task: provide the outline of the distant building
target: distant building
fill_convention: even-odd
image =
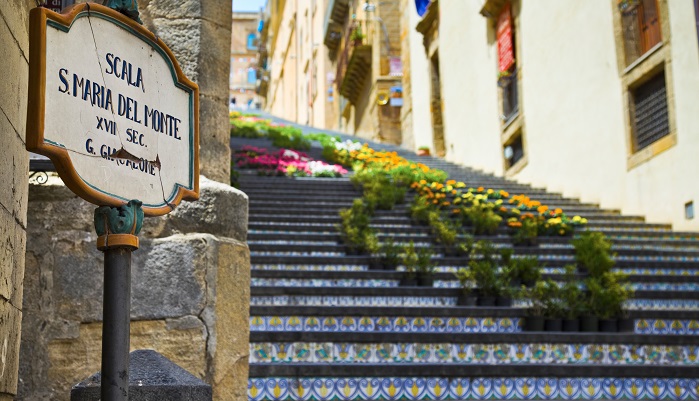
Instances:
[[[249,107],[256,108],[260,105],[260,99],[255,90],[258,78],[258,51],[259,35],[258,30],[260,14],[256,12],[233,12],[232,23],[230,88],[230,101],[232,106],[245,108]]]
[[[672,223],[676,229],[699,230],[699,223],[694,215],[694,202],[699,201],[699,158],[699,47],[697,29],[699,18],[697,1],[653,0],[597,0],[575,1],[545,0],[498,0],[476,1],[432,0],[417,26],[424,39],[423,53],[429,68],[421,75],[412,68],[412,80],[429,84],[432,132],[430,144],[435,153],[462,164],[514,178],[632,214],[643,214],[652,222]]]

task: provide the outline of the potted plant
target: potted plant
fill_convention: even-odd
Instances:
[[[469,234],[464,234],[463,239],[456,244],[455,248],[458,256],[466,256],[470,255],[473,249],[474,245],[474,237]]]
[[[394,242],[393,238],[390,237],[385,240],[381,246],[381,262],[384,270],[395,270],[398,265],[400,261],[400,247]]]
[[[611,252],[611,243],[602,232],[585,232],[578,238],[572,240],[571,242],[575,248],[575,259],[578,265],[579,272],[588,272],[593,277],[600,277],[611,270],[614,265]]]
[[[417,272],[418,261],[418,257],[413,240],[408,245],[404,247],[402,255],[402,263],[405,269],[404,275],[399,284],[401,286],[417,286],[418,284],[416,276]]]
[[[362,25],[356,25],[352,30],[351,34],[350,35],[350,39],[354,44],[356,46],[362,45],[363,41],[365,38],[365,36],[362,31],[361,26]]]
[[[478,297],[474,291],[475,281],[473,273],[471,269],[467,267],[468,268],[460,268],[455,274],[461,285],[462,290],[461,294],[457,297],[457,305],[462,306],[476,306]]]
[[[530,300],[531,306],[528,308],[524,326],[524,330],[537,332],[544,331],[545,326],[544,309],[544,303],[548,295],[547,283],[539,281],[531,288],[522,287],[521,296]]]
[[[411,219],[414,224],[428,224],[429,214],[433,209],[433,205],[425,198],[421,196],[416,196],[413,201],[410,208],[410,213]]]
[[[445,251],[445,256],[456,256],[456,250],[454,247],[457,237],[457,230],[451,223],[441,218],[439,212],[434,211],[429,213],[428,220],[433,233],[435,236],[435,241],[444,246]]]
[[[474,231],[476,235],[494,235],[498,227],[502,221],[502,217],[495,213],[492,209],[492,205],[489,204],[485,205],[481,204],[477,205],[475,205],[466,209],[469,219],[473,225]]]
[[[562,325],[563,332],[576,332],[580,331],[580,316],[582,312],[584,294],[581,288],[582,283],[578,278],[576,272],[576,267],[572,265],[565,266],[565,283],[560,293],[564,303],[564,313]]]
[[[543,281],[545,292],[543,301],[544,309],[543,314],[545,318],[545,323],[544,325],[545,331],[558,332],[562,331],[562,318],[564,314],[564,305],[561,299],[561,290],[557,283],[550,279]]]
[[[478,306],[495,306],[497,297],[499,294],[499,287],[498,278],[496,272],[496,267],[494,263],[486,260],[471,260],[468,265],[472,272],[477,286],[478,296]]]
[[[419,286],[432,287],[434,282],[434,273],[436,265],[432,259],[433,253],[429,248],[424,247],[417,249],[417,267],[418,273],[417,278]]]
[[[599,278],[590,277],[586,282],[592,301],[592,306],[596,315],[599,319],[599,331],[606,332],[614,332],[618,331],[618,317],[621,316],[624,302],[629,299],[631,293],[624,284],[626,278],[625,274],[608,272],[604,274]]]
[[[428,146],[420,146],[417,151],[417,155],[420,156],[430,156],[430,147]]]
[[[369,270],[378,270],[383,267],[381,261],[380,257],[379,252],[381,248],[378,239],[374,233],[369,231],[365,231],[364,234],[363,244],[363,248],[369,255]]]
[[[523,218],[521,221],[521,226],[514,228],[513,241],[514,245],[529,246],[534,246],[538,245],[538,224],[534,218]]]

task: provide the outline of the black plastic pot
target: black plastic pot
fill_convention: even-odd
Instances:
[[[521,287],[522,283],[521,279],[517,278],[512,278],[514,279],[511,279],[509,284],[510,286],[511,287],[519,289]]]
[[[396,270],[397,264],[395,263],[389,262],[385,260],[382,257],[381,262],[381,263],[383,270]]]
[[[635,319],[631,318],[621,318],[619,319],[618,320],[618,325],[617,323],[619,333],[620,332],[629,333],[635,332]]]
[[[580,319],[580,332],[595,332],[599,331],[599,321],[598,317],[594,316],[581,316]]]
[[[472,294],[464,295],[463,294],[458,296],[457,301],[457,305],[460,306],[476,306],[477,304],[478,297],[477,296]]]
[[[424,274],[418,273],[417,279],[418,285],[418,286],[425,287],[432,287],[434,283],[434,276],[431,274]]]
[[[513,302],[512,298],[504,297],[497,297],[495,303],[496,306],[501,307],[512,307]]]
[[[410,278],[404,277],[400,279],[399,286],[403,287],[407,286],[408,287],[413,287],[418,286],[418,282],[416,278]]]
[[[618,323],[617,319],[600,319],[599,322],[599,331],[602,332],[609,333],[613,333],[618,332]]]
[[[352,256],[359,255],[360,253],[358,249],[354,247],[350,246],[346,246],[345,249],[345,251],[346,255],[350,255]]]
[[[556,319],[545,319],[544,329],[548,332],[561,332],[562,330],[562,319],[558,318],[554,318]]]
[[[486,296],[479,296],[477,302],[478,306],[483,306],[490,307],[495,306],[496,302],[496,297]]]
[[[369,259],[368,266],[369,270],[381,270],[383,269],[383,265],[380,260],[380,259],[372,257],[370,258]]]
[[[450,257],[459,256],[457,251],[455,247],[451,246],[445,246],[444,249],[444,254],[446,257]]]
[[[536,281],[534,280],[524,280],[523,282],[522,280],[522,285],[524,285],[526,287],[533,287],[536,283]]]
[[[578,319],[563,319],[562,324],[562,331],[565,332],[579,332],[580,330],[580,320]]]
[[[544,331],[545,323],[545,319],[541,316],[526,316],[524,323],[524,331],[533,332],[539,332]]]
[[[587,268],[579,264],[577,264],[577,272],[581,274],[588,274],[589,272]]]

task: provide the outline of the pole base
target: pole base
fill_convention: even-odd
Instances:
[[[212,401],[212,390],[211,386],[192,375],[160,354],[153,350],[138,350],[130,353],[129,401]],[[73,387],[71,391],[71,401],[100,401],[100,389],[101,375],[99,371]]]

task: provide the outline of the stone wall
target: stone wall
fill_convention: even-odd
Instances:
[[[215,400],[247,400],[249,282],[250,278],[249,252],[246,244],[247,226],[247,195],[233,188],[201,177],[201,200],[191,203],[184,203],[168,216],[145,219],[140,249],[133,253],[132,272],[131,349],[154,349],[195,375],[213,385]],[[93,218],[94,207],[78,198],[62,185],[31,185],[29,192],[29,213],[23,330],[20,370],[19,400],[68,400],[70,387],[100,369],[103,256],[97,249]]]
[[[231,0],[139,0],[139,9],[144,25],[162,39],[173,52],[186,76],[199,85],[200,95],[200,173],[218,182],[230,182],[230,159],[228,110],[231,32]],[[79,0],[75,3],[85,3],[89,0]]]
[[[0,2],[0,66],[3,76],[0,80],[0,151],[0,239],[3,247],[0,256],[0,401],[11,400],[17,390],[17,371],[19,358],[20,328],[23,310],[22,301],[27,214],[28,155],[25,149],[25,137],[28,67],[28,13],[34,2],[27,0],[5,0]]]

